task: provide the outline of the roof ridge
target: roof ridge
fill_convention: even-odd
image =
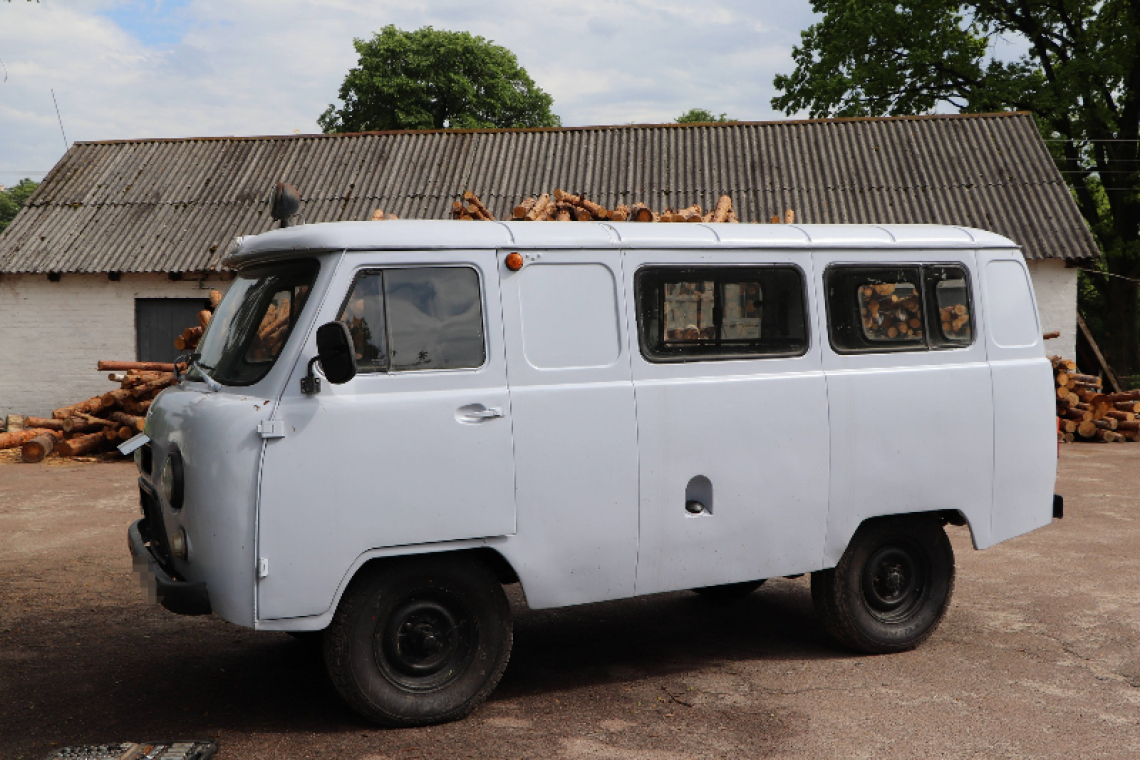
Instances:
[[[394,130],[327,134],[321,133],[270,135],[177,137],[173,138],[136,138],[74,142],[73,146],[185,142],[321,139],[400,135],[455,135],[480,134],[543,133],[653,129],[730,128],[746,126],[774,127],[845,123],[941,120],[970,120],[1019,117],[1032,117],[1029,111],[1007,111],[975,114],[927,114],[878,117],[837,117],[831,118],[685,123],[595,125],[566,127],[462,129]]]

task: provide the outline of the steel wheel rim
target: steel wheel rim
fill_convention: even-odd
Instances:
[[[377,622],[372,651],[379,670],[393,684],[409,691],[429,691],[444,688],[462,675],[473,658],[475,621],[471,612],[461,600],[444,592],[435,591],[427,593],[410,594],[395,602]]]
[[[862,578],[862,593],[865,604],[871,615],[882,622],[895,623],[904,621],[913,615],[921,606],[927,594],[929,573],[929,561],[924,551],[911,543],[901,542],[882,545],[873,552],[864,567]]]

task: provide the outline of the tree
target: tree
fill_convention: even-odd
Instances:
[[[536,85],[509,50],[466,32],[437,31],[429,27],[406,33],[389,24],[370,40],[354,39],[354,45],[359,55],[358,65],[350,70],[337,95],[344,104],[340,110],[331,105],[317,120],[325,133],[410,129],[548,127],[560,126],[560,119],[550,111],[553,99]]]
[[[40,184],[29,179],[25,178],[14,187],[0,191],[0,233],[2,233]]]
[[[714,116],[710,110],[698,108],[693,108],[675,119],[675,122],[679,124],[700,123],[722,123],[736,121],[733,119],[728,118],[726,114],[722,113],[718,116]]]
[[[1085,278],[1104,305],[1105,347],[1121,375],[1140,372],[1140,283],[1121,278],[1140,279],[1140,4],[1134,0],[1052,0],[1038,3],[1021,0],[813,0],[813,9],[824,17],[801,34],[801,45],[793,49],[794,73],[775,76],[774,85],[782,92],[771,104],[789,115],[807,109],[812,117],[920,114],[947,106],[974,113],[1014,109],[1031,111],[1102,252],[1102,275]],[[1014,61],[996,59],[991,52],[999,38],[1027,41],[1028,52]]]

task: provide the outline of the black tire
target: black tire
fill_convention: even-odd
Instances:
[[[695,588],[690,590],[705,599],[712,601],[729,601],[745,597],[758,589],[765,581],[759,580]]]
[[[916,516],[871,521],[859,527],[836,568],[812,573],[811,586],[814,606],[829,634],[852,649],[873,654],[901,652],[915,648],[933,634],[948,608],[955,582],[954,558],[952,548],[939,519]]]
[[[368,720],[383,726],[417,726],[454,721],[470,713],[490,695],[505,671],[513,641],[510,605],[500,584],[486,566],[471,557],[426,555],[378,563],[363,570],[347,589],[324,637],[325,664],[336,689],[351,707]]]

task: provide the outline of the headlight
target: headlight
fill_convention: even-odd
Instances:
[[[172,509],[177,510],[181,509],[183,503],[184,487],[183,464],[180,453],[176,450],[167,455],[159,480],[159,490],[164,500]]]

